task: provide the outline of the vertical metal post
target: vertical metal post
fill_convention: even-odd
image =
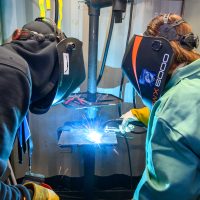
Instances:
[[[97,66],[98,46],[98,38],[99,24],[100,8],[95,8],[90,5],[90,3],[88,3],[89,25],[89,41],[88,60],[88,81],[87,85],[88,95],[88,100],[92,102],[96,101],[97,83]],[[91,108],[87,110],[87,116],[89,119],[93,119],[96,118],[97,113],[97,109],[95,108]]]
[[[95,199],[95,194],[94,196],[95,189],[94,184],[95,166],[95,146],[93,145],[88,145],[84,147],[84,181],[84,199],[87,200],[91,200]]]
[[[0,0],[0,46],[3,42],[3,24],[2,11],[3,10],[2,6],[2,2]]]
[[[98,38],[99,24],[100,8],[96,8],[92,7],[90,3],[88,2],[89,26],[89,39],[88,60],[88,84],[87,82],[88,97],[87,97],[90,102],[95,102],[96,100],[97,84],[97,67],[98,45]],[[94,190],[95,190],[94,186],[95,164],[95,146],[93,145],[89,145],[84,147],[84,195],[85,195],[84,199],[91,200],[95,199],[94,198]],[[91,108],[87,109],[87,118],[90,119],[95,119],[97,115],[97,109],[95,108]]]
[[[98,46],[98,37],[99,21],[100,9],[96,9],[90,6],[89,7],[89,41],[88,60],[88,91],[91,95],[92,98],[95,98],[97,96],[95,95],[97,88],[96,86],[97,66]],[[94,99],[90,99],[92,100]]]

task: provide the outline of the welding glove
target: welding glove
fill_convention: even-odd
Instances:
[[[33,191],[33,196],[32,200],[59,200],[59,198],[57,194],[52,190],[37,184],[33,182],[28,182],[24,184],[25,187],[30,190]]]
[[[119,127],[121,132],[123,133],[127,133],[133,131],[134,127],[134,125],[130,124],[132,121],[139,121],[141,122],[147,127],[150,114],[150,110],[146,107],[138,109],[132,109],[126,113],[121,116],[121,117],[123,120],[122,124]]]

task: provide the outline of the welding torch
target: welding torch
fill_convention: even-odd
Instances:
[[[116,133],[122,135],[120,134],[124,135],[123,134],[120,127],[122,125],[123,119],[121,118],[117,119],[115,119],[109,120],[105,122],[104,123],[102,127],[103,127],[105,133]],[[128,124],[134,127],[140,127],[144,129],[142,131],[138,131],[132,130],[131,133],[136,134],[142,134],[146,132],[146,128],[144,124],[141,122],[137,120],[133,120],[135,121],[132,121]]]

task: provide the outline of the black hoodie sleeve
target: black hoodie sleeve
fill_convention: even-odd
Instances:
[[[17,130],[21,123],[28,110],[30,102],[31,94],[31,81],[29,69],[27,63],[20,57],[16,54],[9,50],[4,47],[0,47],[0,177],[2,176],[7,166],[8,159],[13,148],[13,144],[15,139]],[[0,181],[0,200],[21,200],[24,196],[27,200],[31,199],[29,192],[23,185],[11,186],[7,185]]]

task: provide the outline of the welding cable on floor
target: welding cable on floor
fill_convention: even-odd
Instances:
[[[130,189],[133,190],[133,182],[132,178],[133,180],[132,166],[130,150],[130,146],[129,145],[128,140],[133,139],[135,138],[127,136],[127,132],[126,134],[123,134],[119,132],[118,132],[114,134],[119,137],[123,137],[126,143],[128,156],[129,165],[130,177]],[[145,127],[143,123],[139,121],[135,121],[131,123],[136,126],[143,127],[145,129],[144,131],[140,131],[136,132],[137,131],[130,132],[133,134],[141,134],[146,133],[146,128]],[[112,124],[117,124],[118,126],[122,123],[123,119],[117,119],[113,120],[109,120],[105,122],[104,123],[102,127],[105,128],[109,123]],[[114,128],[113,130],[115,130]]]
[[[133,183],[132,178],[133,180],[132,167],[131,156],[130,152],[130,148],[127,137],[126,136],[125,134],[124,137],[126,143],[128,155],[129,166],[130,176],[130,189],[133,190]]]
[[[133,190],[133,183],[132,178],[133,180],[132,167],[131,158],[130,149],[128,141],[129,139],[133,139],[133,137],[128,137],[127,134],[123,134],[118,132],[118,133],[115,134],[119,137],[123,137],[126,143],[128,156],[129,165],[130,177],[130,189]],[[113,123],[119,125],[120,122],[121,124],[122,120],[123,119],[118,119],[116,120],[110,120],[106,121],[103,125],[103,128],[107,126],[109,123]],[[143,127],[145,126],[140,122],[138,120],[137,122],[139,122],[138,124],[139,126],[139,123],[141,123],[140,125]],[[145,131],[141,132],[139,133],[145,133],[143,132]]]
[[[120,98],[122,99],[122,92],[124,81],[124,74],[122,71],[122,75],[120,83],[119,97]],[[120,118],[122,114],[121,108],[121,104],[118,104],[118,112]]]
[[[129,26],[127,36],[126,42],[125,49],[128,47],[129,39],[130,39],[130,35],[132,26],[133,12],[134,0],[132,0],[130,10],[129,22]],[[124,81],[124,73],[122,72],[121,82],[120,83],[119,98],[122,98],[122,92]],[[118,108],[119,118],[121,115],[121,105],[119,105]],[[134,106],[135,108],[135,103]]]
[[[114,24],[114,14],[112,10],[112,14],[110,24],[109,31],[106,43],[106,47],[105,48],[102,62],[99,75],[97,81],[97,86],[98,86],[102,78],[104,71],[107,58],[108,52],[110,45],[112,35]]]

